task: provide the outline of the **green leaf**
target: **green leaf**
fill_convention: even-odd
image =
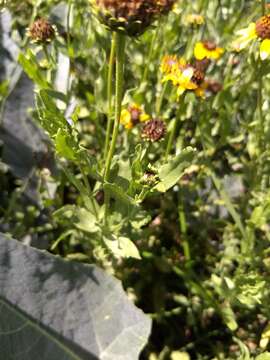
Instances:
[[[105,183],[104,186],[104,190],[108,192],[110,195],[112,197],[119,201],[124,203],[124,204],[133,206],[137,204],[136,203],[134,199],[127,195],[125,191],[120,187],[118,185],[109,183]]]
[[[114,359],[137,360],[140,352],[146,342],[150,332],[151,320],[131,303],[124,292],[119,281],[108,275],[102,270],[96,267],[64,260],[33,248],[23,245],[19,242],[0,234],[0,339],[1,359],[36,360],[103,360]]]
[[[194,149],[190,147],[185,148],[180,154],[175,157],[166,164],[161,167],[158,174],[161,181],[155,186],[155,189],[161,192],[165,192],[176,184],[184,174],[185,169],[189,167],[194,159],[196,153]]]
[[[26,57],[23,53],[19,54],[18,61],[30,79],[33,80],[36,85],[37,85],[41,88],[50,88],[49,84],[44,77],[40,68],[33,53],[32,53],[30,49],[27,52]]]
[[[129,238],[121,236],[117,238],[117,237],[113,235],[109,237],[104,237],[104,242],[108,248],[117,259],[125,258],[129,258],[129,257],[137,259],[141,259],[141,257],[137,248],[135,245]]]
[[[79,229],[83,231],[91,233],[95,233],[99,231],[99,228],[96,222],[96,219],[94,215],[89,211],[83,208],[76,208],[75,212],[75,216],[77,219],[76,223],[75,221],[75,226]]]
[[[223,320],[228,327],[231,331],[235,331],[238,327],[238,324],[237,324],[235,315],[229,303],[225,303],[221,308],[221,312],[223,319]]]
[[[270,352],[265,352],[261,354],[256,357],[255,360],[270,360]]]
[[[72,145],[73,144],[68,144],[69,136],[61,129],[59,129],[56,135],[55,140],[55,144],[56,150],[58,153],[60,155],[66,158],[66,159],[73,160],[73,162],[76,158],[76,156],[73,150]]]
[[[151,220],[151,215],[149,214],[145,211],[140,211],[136,212],[135,216],[132,217],[132,219],[130,219],[130,222],[133,228],[137,230],[148,224]]]

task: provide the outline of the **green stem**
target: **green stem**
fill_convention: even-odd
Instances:
[[[113,33],[112,38],[110,57],[109,61],[109,65],[107,81],[107,92],[108,106],[107,123],[106,136],[105,143],[104,156],[104,160],[105,162],[108,154],[109,144],[111,132],[112,124],[112,102],[113,82],[113,78],[114,64],[116,45],[116,33]]]
[[[114,33],[115,41],[116,65],[115,88],[115,105],[114,114],[115,114],[113,131],[112,138],[105,165],[104,182],[108,182],[109,181],[111,166],[112,159],[114,154],[119,130],[121,111],[123,92],[124,65],[125,53],[125,41],[126,43],[125,35],[118,33]],[[110,197],[106,190],[105,195],[105,210],[104,219],[106,225],[107,223]]]
[[[165,155],[165,161],[167,161],[169,155],[172,147],[173,141],[174,140],[177,127],[178,119],[179,119],[184,108],[185,94],[186,93],[184,93],[181,99],[181,103],[179,104],[179,108],[177,112],[176,116],[174,120],[173,127],[169,135]]]
[[[114,126],[113,131],[112,138],[105,166],[104,181],[106,182],[109,180],[111,164],[113,156],[115,151],[116,143],[118,135],[120,122],[121,110],[123,91],[124,64],[125,44],[125,35],[118,33],[115,34],[116,50],[116,77],[115,100],[115,113]]]
[[[44,54],[49,66],[51,66],[51,59],[48,51],[47,46],[45,43],[42,47]]]
[[[265,13],[265,0],[261,0],[262,14],[264,17]]]
[[[163,87],[161,93],[156,102],[156,115],[159,116],[160,112],[162,106],[166,91],[167,91],[168,85],[168,83],[169,85],[168,80]]]
[[[98,217],[98,212],[96,206],[95,201],[93,197],[93,193],[89,183],[87,175],[84,170],[82,166],[79,167],[83,178],[84,184],[87,190],[90,201],[90,202],[92,205],[94,213],[97,219]]]
[[[158,36],[159,31],[159,27],[157,27],[152,37],[150,48],[145,65],[142,81],[142,83],[146,82],[148,77],[149,67],[150,66],[153,55],[154,50],[154,46]]]
[[[259,66],[258,83],[258,87],[257,102],[258,114],[259,118],[258,131],[259,143],[259,147],[261,150],[262,152],[264,149],[264,125],[263,108],[262,110],[263,104],[263,100],[262,96],[263,88],[263,84],[262,77],[260,73],[260,68]]]
[[[187,226],[185,212],[184,206],[183,199],[182,189],[179,189],[178,202],[178,208],[179,224],[182,237],[182,245],[186,262],[189,262],[191,259],[189,243],[187,237]]]
[[[171,132],[170,132],[167,144],[165,155],[165,161],[167,161],[169,155],[172,147],[173,140],[174,140],[177,127],[177,116],[174,120],[173,118],[173,126]]]

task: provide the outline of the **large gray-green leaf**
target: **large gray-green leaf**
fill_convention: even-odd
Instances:
[[[171,160],[166,164],[161,167],[158,174],[161,181],[155,186],[155,189],[161,192],[165,192],[176,184],[183,175],[186,168],[191,165],[193,160],[195,156],[195,151],[192,147],[188,147],[179,154]]]
[[[146,341],[150,331],[151,321],[127,299],[119,281],[107,275],[100,268],[66,261],[21,244],[0,234],[0,339],[1,359],[33,360],[67,360],[72,359],[129,360],[138,359],[139,353]]]

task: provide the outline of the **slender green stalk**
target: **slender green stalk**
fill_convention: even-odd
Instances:
[[[264,149],[264,119],[262,107],[263,107],[263,98],[262,94],[263,92],[263,81],[262,76],[260,72],[260,66],[258,66],[258,84],[257,103],[257,107],[259,119],[258,128],[258,135],[259,147],[262,152]]]
[[[82,166],[80,166],[80,171],[82,175],[85,187],[86,187],[90,201],[91,204],[93,208],[94,214],[96,217],[97,219],[98,217],[98,212],[96,206],[95,201],[93,197],[93,193],[90,185],[89,182],[87,175],[84,170]]]
[[[107,82],[107,94],[108,106],[107,123],[106,136],[105,143],[104,156],[104,160],[105,162],[108,154],[108,153],[110,137],[111,133],[112,123],[112,109],[113,111],[112,103],[113,83],[114,62],[115,57],[116,43],[116,33],[113,33],[112,38],[111,49],[109,63]]]
[[[159,30],[160,27],[158,26],[155,31],[153,35],[152,36],[150,48],[147,58],[146,62],[145,63],[144,71],[142,81],[142,83],[146,82],[148,77],[149,69],[150,64],[153,57],[154,47],[156,46],[154,46],[158,36]]]
[[[179,223],[181,234],[182,245],[186,262],[189,262],[191,259],[190,249],[188,240],[187,235],[187,226],[185,212],[184,206],[182,193],[182,189],[180,187],[178,197],[178,211]]]
[[[49,53],[48,48],[46,44],[45,43],[42,47],[46,60],[48,64],[47,75],[47,81],[50,83],[52,79],[52,58]]]
[[[48,63],[49,68],[51,65],[51,59],[49,54],[48,49],[46,44],[45,43],[42,47],[45,57]]]
[[[262,14],[264,17],[265,13],[265,0],[261,0]]]
[[[179,105],[179,109],[174,120],[172,121],[174,121],[172,129],[169,135],[169,136],[165,153],[165,161],[167,161],[169,155],[172,147],[173,141],[175,137],[178,121],[179,118],[183,109],[184,101],[185,97],[185,93],[181,99],[181,104]]]
[[[125,35],[118,33],[115,34],[116,50],[116,77],[115,100],[115,115],[113,131],[112,138],[105,166],[104,181],[108,181],[109,180],[111,164],[113,156],[115,151],[116,143],[118,135],[120,122],[121,110],[123,91],[124,64],[125,44]]]
[[[164,85],[160,95],[157,99],[156,104],[156,115],[159,116],[163,102],[168,86],[169,82],[166,82],[165,85]]]
[[[258,86],[257,105],[259,117],[259,127],[258,131],[259,135],[259,146],[262,152],[264,149],[264,122],[262,106],[263,106],[263,81],[261,71],[261,60],[259,57],[257,70],[258,72]],[[265,0],[261,0],[262,15],[264,16],[265,14]]]
[[[174,140],[177,127],[178,120],[177,117],[174,119],[173,120],[173,126],[171,132],[170,132],[167,144],[165,155],[165,161],[167,161],[169,155],[172,147],[173,140]]]

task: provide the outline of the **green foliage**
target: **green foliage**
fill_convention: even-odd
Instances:
[[[0,133],[0,230],[26,243],[44,248],[65,259],[98,264],[121,280],[130,298],[153,318],[153,332],[141,356],[141,360],[222,360],[265,360],[269,359],[270,283],[269,221],[270,217],[270,100],[269,60],[259,61],[260,39],[255,39],[244,51],[235,51],[236,32],[262,16],[265,1],[223,0],[177,1],[173,11],[154,25],[139,38],[127,39],[124,55],[122,43],[116,46],[116,53],[111,54],[112,36],[92,15],[89,0],[45,1],[8,2],[0,17],[1,43],[0,52],[0,97],[3,129]],[[163,83],[161,65],[164,55],[175,55],[196,66],[193,51],[197,41],[212,41],[225,50],[219,61],[212,60],[206,71],[203,88],[209,86],[201,99],[190,89],[178,98],[174,83]],[[31,43],[25,29],[38,17],[47,17],[58,29],[56,40],[43,46]],[[136,111],[136,107],[150,118],[164,120],[167,134],[159,141],[148,142],[141,136],[145,123]],[[123,125],[107,127],[121,109],[127,112],[133,106],[135,110],[131,114],[134,118],[127,129]],[[29,78],[22,86],[12,49],[15,45],[19,47],[18,63]],[[106,134],[113,148],[111,160],[105,152]],[[104,171],[109,159],[109,176],[104,177]],[[203,24],[197,19],[195,15],[203,16]],[[125,54],[124,75],[121,63]],[[121,93],[124,101],[119,109]],[[33,146],[34,139],[41,146]]]

